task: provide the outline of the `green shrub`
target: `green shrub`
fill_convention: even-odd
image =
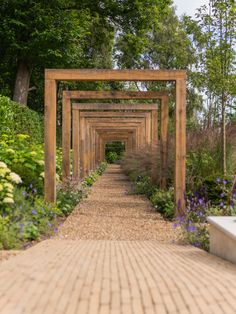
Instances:
[[[71,182],[70,181],[65,184],[59,187],[57,194],[57,205],[63,214],[63,215],[67,216],[71,213],[75,206],[79,203],[82,198],[84,194],[84,192],[81,186],[75,185]]]
[[[7,135],[2,135],[0,138],[0,160],[2,160],[16,173],[20,176],[23,182],[21,183],[25,186],[33,185],[36,188],[42,193],[43,183],[43,179],[42,175],[44,170],[44,157],[43,146],[38,144],[32,144],[28,135],[18,134],[14,139]]]
[[[137,177],[137,181],[135,182],[134,189],[134,193],[138,194],[142,194],[147,196],[149,198],[151,197],[153,193],[155,188],[152,184],[151,179],[148,177]]]
[[[212,177],[206,177],[203,181],[202,186],[204,187],[207,198],[211,203],[212,205],[216,205],[218,206],[223,203],[225,204],[228,201],[232,182],[231,178],[227,177],[222,178],[220,177],[214,177],[210,176]]]
[[[13,196],[15,186],[18,184],[22,182],[21,178],[15,173],[10,170],[5,163],[0,161],[0,213],[3,214],[7,214],[8,212],[9,206],[14,203],[14,194]]]
[[[169,191],[161,190],[156,190],[152,195],[150,199],[152,203],[158,212],[160,212],[164,217],[169,218],[173,218],[174,216],[174,207],[175,209],[174,202],[174,194],[173,190],[167,190]]]
[[[26,106],[22,105],[12,101],[8,97],[0,96],[0,115],[1,119],[0,130],[0,134],[7,134],[13,136],[13,137],[18,134],[26,134],[30,136],[30,141],[33,143],[43,143],[43,117],[36,112],[30,109]]]
[[[106,161],[111,164],[118,160],[118,154],[115,152],[111,151],[107,153],[106,156]]]

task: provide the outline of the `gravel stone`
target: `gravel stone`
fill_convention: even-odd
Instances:
[[[75,209],[60,228],[55,238],[75,240],[81,239],[88,240],[158,240],[166,243],[170,243],[176,240],[177,234],[173,228],[173,224],[169,221],[164,220],[160,214],[156,212],[150,202],[146,197],[132,194],[132,184],[124,174],[119,165],[109,165],[104,173],[93,186],[87,198],[82,201]]]

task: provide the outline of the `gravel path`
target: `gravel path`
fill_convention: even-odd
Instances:
[[[55,238],[76,240],[79,239],[105,240],[157,240],[169,243],[173,241],[176,237],[175,231],[173,230],[172,223],[164,220],[153,208],[150,203],[145,197],[131,194],[131,183],[123,173],[119,165],[109,165],[105,172],[93,186],[89,195],[74,211],[67,219],[61,228]]]

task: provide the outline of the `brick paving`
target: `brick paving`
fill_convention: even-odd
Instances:
[[[118,314],[181,313],[196,313],[213,314],[222,313],[231,314],[236,313],[236,266],[223,260],[191,246],[184,246],[171,243],[169,238],[165,241],[156,239],[140,240],[118,239],[110,240],[110,229],[106,230],[102,239],[92,239],[82,239],[78,237],[93,237],[90,230],[87,235],[71,232],[69,221],[60,231],[57,237],[44,241],[14,257],[1,263],[0,278],[0,314],[7,314],[35,313],[96,314],[111,313]],[[100,215],[106,217],[105,213]],[[91,226],[95,225],[94,220]],[[121,185],[117,184],[121,190]],[[139,215],[139,220],[143,219]],[[78,219],[78,229],[80,224]],[[63,237],[67,234],[68,238]]]

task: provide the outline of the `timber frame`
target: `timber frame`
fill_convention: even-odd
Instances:
[[[107,130],[110,124],[111,124],[109,131],[114,133],[113,128],[117,133],[117,123],[120,123],[118,132],[121,132],[121,127],[125,126],[129,127],[134,124],[140,126],[137,130],[138,131],[137,138],[133,138],[132,145],[130,150],[150,144],[151,139],[151,112],[147,112],[143,113],[139,112],[134,113],[124,112],[84,112],[73,108],[73,177],[74,179],[79,177],[78,171],[79,167],[78,164],[79,163],[78,158],[79,155],[78,150],[78,133],[79,133],[80,159],[82,165],[81,169],[81,178],[90,171],[96,168],[98,161],[96,157],[96,149],[98,145],[98,141],[96,137],[97,133],[95,127],[103,125]],[[89,135],[89,140],[82,140],[81,137],[84,138],[84,133]],[[90,153],[86,155],[86,160],[84,160],[84,151],[88,151],[89,149]],[[137,142],[137,147],[132,146]],[[84,126],[79,128],[80,124]],[[75,116],[79,114],[79,118]],[[87,146],[86,149],[82,146]],[[78,126],[78,119],[80,121]],[[76,138],[74,141],[74,135]]]
[[[62,177],[65,181],[70,175],[70,146],[71,140],[70,136],[71,122],[71,105],[73,100],[86,99],[105,99],[128,100],[133,99],[159,100],[161,105],[160,122],[161,120],[160,149],[161,162],[160,177],[161,178],[160,185],[161,189],[166,189],[167,164],[168,154],[168,120],[169,116],[168,93],[164,91],[158,92],[160,91],[63,91],[62,104],[63,111],[62,132]],[[157,181],[157,167],[155,167],[156,149],[158,142],[158,123],[153,128],[152,134],[153,142],[153,152],[152,154],[153,158],[152,165],[153,163],[152,176],[153,183]],[[152,111],[152,120],[157,122],[158,116],[158,111],[154,109]],[[121,109],[128,109],[128,103],[126,106]],[[92,108],[98,111],[98,106]],[[106,105],[111,108],[110,104]],[[145,109],[146,107],[148,104],[145,104]],[[86,102],[85,106],[88,105]]]
[[[122,123],[118,126],[120,131],[122,126],[128,127],[134,124],[140,125],[137,138],[133,138],[133,145],[137,142],[137,146],[135,146],[135,149],[142,146],[150,145],[151,141],[152,132],[151,117],[151,112],[96,112],[86,112],[80,111],[79,106],[74,105],[73,110],[73,121],[72,125],[73,133],[72,141],[73,145],[73,177],[74,179],[79,177],[78,172],[79,168],[78,163],[80,158],[81,166],[81,178],[91,170],[96,168],[96,159],[94,155],[91,155],[96,149],[97,142],[94,133],[91,133],[91,129],[95,126],[103,124],[105,126],[111,125],[111,130],[116,129],[117,127],[117,122]],[[90,141],[84,141],[84,132],[90,133]],[[87,152],[90,150],[90,153],[86,153],[86,160],[84,160],[84,150]],[[79,159],[78,146],[78,142],[79,140],[80,152],[80,157]],[[90,129],[86,130],[89,125]],[[105,108],[102,105],[101,108]],[[132,144],[132,149],[134,149]],[[84,147],[85,144],[86,150]],[[66,180],[66,177],[63,179]],[[79,125],[81,126],[79,129]]]
[[[45,72],[45,187],[45,200],[48,202],[55,202],[56,198],[56,121],[57,99],[57,82],[60,81],[174,81],[176,88],[175,123],[175,193],[176,215],[182,215],[185,209],[186,155],[186,71],[180,70],[100,70],[88,69],[84,70],[78,69],[46,69]]]

